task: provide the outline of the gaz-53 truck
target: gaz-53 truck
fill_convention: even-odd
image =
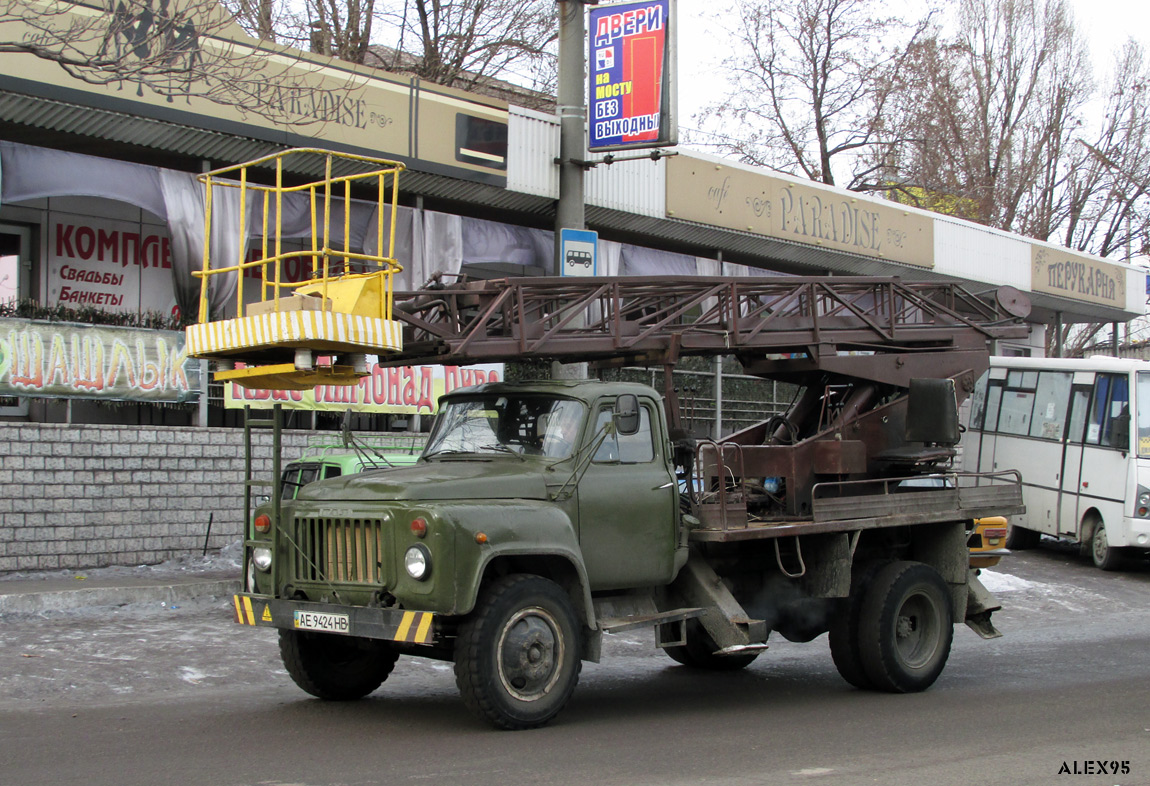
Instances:
[[[772,634],[806,642],[828,631],[832,659],[844,679],[858,688],[898,692],[920,691],[934,683],[947,661],[955,622],[965,622],[986,638],[997,635],[989,617],[997,605],[969,568],[966,542],[975,518],[1021,511],[1018,475],[965,475],[949,469],[959,435],[957,407],[988,363],[987,341],[1024,330],[1010,316],[951,285],[908,285],[895,279],[683,279],[513,280],[477,282],[396,295],[395,318],[404,324],[403,348],[381,362],[469,362],[526,359],[673,365],[682,355],[736,355],[750,374],[794,383],[799,391],[788,411],[721,440],[697,440],[681,427],[675,389],[591,379],[488,383],[445,395],[421,458],[414,466],[366,472],[310,484],[288,501],[277,492],[257,511],[246,549],[250,586],[234,600],[237,622],[278,628],[283,662],[296,684],[324,699],[355,699],[375,691],[406,654],[451,661],[466,706],[499,728],[520,729],[543,725],[562,711],[577,683],[582,661],[599,661],[603,633],[653,627],[655,645],[685,667],[707,670],[741,669],[756,659]]]
[[[245,591],[234,598],[237,623],[278,628],[283,662],[297,685],[317,697],[346,701],[373,693],[407,654],[450,661],[465,704],[497,728],[522,729],[544,725],[564,709],[585,662],[600,659],[603,634],[646,627],[667,656],[691,669],[726,670],[744,668],[765,650],[771,634],[806,642],[826,632],[837,671],[854,687],[894,692],[922,691],[938,678],[947,660],[956,622],[992,638],[995,602],[970,569],[966,538],[977,518],[1022,512],[1018,473],[964,474],[951,470],[959,432],[957,410],[989,363],[988,342],[1025,335],[1025,298],[1010,290],[987,302],[949,283],[910,284],[894,278],[553,278],[443,283],[392,293],[398,163],[315,150],[296,150],[205,175],[208,243],[214,210],[230,203],[243,241],[247,218],[262,215],[261,253],[232,262],[205,257],[198,324],[187,328],[188,354],[217,362],[216,378],[254,387],[295,388],[354,383],[365,373],[367,352],[384,365],[529,361],[663,367],[664,387],[584,380],[484,384],[445,395],[422,455],[414,465],[333,477],[284,495],[277,449],[269,482],[248,476],[247,487],[271,482],[269,500],[256,508],[245,542]],[[671,369],[685,356],[734,356],[748,374],[793,384],[798,392],[787,411],[722,439],[700,440],[683,428]],[[375,254],[355,252],[346,243],[353,187],[378,192]],[[275,238],[293,201],[312,217],[312,247],[289,250]],[[229,287],[235,287],[233,314],[212,319]],[[286,262],[309,267],[309,276],[291,282],[283,275]],[[239,199],[212,198],[220,188],[239,188]]]

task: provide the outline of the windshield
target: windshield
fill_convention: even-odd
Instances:
[[[457,454],[493,454],[540,455],[558,459],[569,457],[573,452],[584,421],[585,409],[580,402],[544,395],[491,395],[452,399],[440,412],[424,453],[425,459]]]
[[[1138,372],[1136,376],[1136,394],[1137,452],[1139,457],[1150,458],[1150,372]]]

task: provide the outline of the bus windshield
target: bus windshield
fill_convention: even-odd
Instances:
[[[1136,406],[1137,428],[1137,450],[1139,457],[1150,458],[1150,372],[1140,372],[1136,373]]]

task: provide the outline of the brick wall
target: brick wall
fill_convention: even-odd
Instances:
[[[180,555],[201,554],[212,515],[209,549],[216,549],[242,538],[244,453],[242,429],[0,423],[0,572],[158,563]],[[260,430],[253,435],[256,477],[270,479],[272,433]],[[284,461],[299,455],[312,431],[283,431]]]

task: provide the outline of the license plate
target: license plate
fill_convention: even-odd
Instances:
[[[294,627],[298,629],[329,632],[347,633],[350,628],[350,622],[349,615],[335,613],[313,612],[295,610],[294,615]]]

